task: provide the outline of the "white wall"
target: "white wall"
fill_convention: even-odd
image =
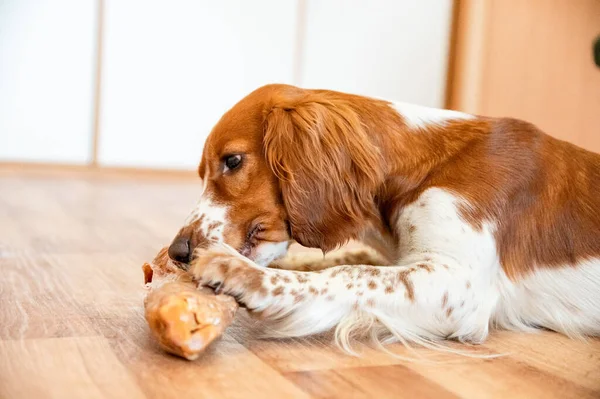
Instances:
[[[95,0],[0,0],[0,161],[33,161],[71,163],[88,163],[91,153],[92,119],[96,57],[96,18]]]
[[[296,1],[255,0],[197,1],[184,1],[107,0],[101,112],[101,136],[99,158],[102,165],[165,168],[195,168],[199,161],[205,138],[223,113],[245,95],[259,86],[271,82],[292,82],[296,26]]]
[[[205,138],[223,113],[246,94],[261,85],[273,82],[298,84],[305,87],[327,88],[438,107],[444,106],[444,99],[452,0],[105,0],[99,151],[100,165],[163,168],[196,168]],[[0,160],[25,160],[85,163],[90,160],[93,119],[97,0],[0,0]]]
[[[435,107],[444,107],[444,102],[452,7],[452,0],[307,0],[306,20],[308,21],[304,38],[304,49],[301,84],[306,87],[327,88]]]

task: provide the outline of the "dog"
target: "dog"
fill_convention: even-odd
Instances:
[[[350,335],[365,334],[389,341],[428,342],[450,339],[471,343],[483,343],[492,327],[527,332],[545,328],[574,337],[600,335],[600,156],[549,136],[531,124],[517,119],[484,117],[448,110],[434,109],[327,90],[309,90],[286,85],[268,85],[255,90],[225,113],[207,138],[198,171],[203,187],[202,197],[169,248],[169,257],[185,263],[198,281],[235,297],[252,313],[269,323],[272,336],[285,337],[314,334],[335,328],[335,338],[346,348]],[[383,261],[375,266],[361,260],[313,272],[264,268],[286,254],[291,241],[328,252],[351,240],[358,240],[380,252]]]

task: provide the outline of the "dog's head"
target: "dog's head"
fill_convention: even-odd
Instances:
[[[202,180],[203,192],[199,202],[171,245],[169,255],[176,260],[189,261],[195,248],[208,246],[213,242],[224,242],[259,264],[265,265],[286,253],[289,241],[294,240],[305,246],[329,250],[356,236],[369,218],[376,212],[373,199],[384,175],[379,149],[365,127],[365,118],[376,118],[378,107],[388,107],[387,103],[329,91],[306,90],[284,85],[269,85],[258,89],[243,99],[224,115],[207,138],[198,172]]]

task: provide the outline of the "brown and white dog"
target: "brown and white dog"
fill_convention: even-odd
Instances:
[[[198,280],[237,297],[248,309],[273,322],[271,331],[280,336],[299,336],[336,328],[337,340],[344,345],[350,335],[359,331],[401,340],[423,342],[448,338],[477,343],[486,339],[490,326],[527,332],[542,327],[573,336],[600,335],[600,156],[546,135],[531,124],[514,119],[481,117],[453,111],[425,108],[325,90],[307,90],[285,85],[268,85],[253,92],[224,114],[206,141],[199,170],[204,189],[201,200],[170,247],[170,257],[188,263]],[[291,241],[329,251],[353,239],[360,240],[380,251],[387,259],[388,266],[342,265],[317,272],[302,272],[261,267],[284,255]]]

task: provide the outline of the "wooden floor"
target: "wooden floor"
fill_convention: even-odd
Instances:
[[[485,345],[466,349],[475,354],[508,354],[497,359],[473,359],[448,355],[436,356],[426,349],[415,349],[423,361],[407,362],[361,345],[362,357],[347,356],[336,349],[326,337],[288,340],[258,340],[253,333],[257,324],[240,311],[237,323],[199,361],[189,362],[163,353],[151,339],[142,312],[142,263],[152,258],[159,248],[169,242],[194,203],[201,187],[191,179],[111,173],[51,172],[0,168],[0,398],[98,398],[102,397],[203,398],[321,398],[452,397],[487,398],[600,398],[600,340],[576,341],[548,332],[532,335],[494,332]],[[388,348],[401,356],[415,356],[409,351],[397,345]]]

